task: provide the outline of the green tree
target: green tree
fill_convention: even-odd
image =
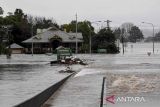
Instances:
[[[120,39],[121,35],[121,30],[122,29],[118,28],[114,30],[114,32],[116,39]]]
[[[59,25],[55,22],[57,21],[55,21],[51,18],[52,19],[47,19],[44,17],[36,17],[30,16],[29,15],[28,20],[31,20],[29,21],[32,25],[34,22],[35,27],[38,28],[43,29],[48,28],[54,26],[57,28],[59,28]]]
[[[160,32],[159,32],[157,33],[156,34],[154,40],[154,41],[159,42],[160,42]]]
[[[125,32],[129,33],[131,30],[131,29],[134,25],[134,24],[130,22],[125,22],[127,23],[123,23],[121,26],[121,28],[125,30]]]
[[[8,25],[12,25],[13,26],[11,30],[11,33],[13,37],[13,41],[11,42],[14,42],[18,44],[21,44],[22,41],[29,38],[31,35],[30,30],[30,26],[27,20],[27,15],[25,15],[21,9],[16,9],[14,13],[15,14],[10,14],[7,16],[5,18],[4,24]]]
[[[26,15],[26,14],[22,12],[24,11],[20,9],[16,9],[14,13],[9,13],[8,16],[4,17],[5,18],[0,17],[0,24],[5,25],[11,25],[13,26],[11,30],[12,31],[11,33],[13,37],[13,41],[10,43],[14,42],[18,44],[24,45],[22,44],[21,43],[21,42],[31,37],[32,33],[31,34],[32,28],[32,26],[34,22],[33,32],[34,36],[36,33],[36,29],[38,28],[45,29],[43,28],[48,28],[54,26],[58,27],[58,25],[51,19],[47,19],[44,17],[34,17],[30,15]]]
[[[87,21],[82,21],[77,23],[78,26],[77,31],[82,33],[84,42],[81,50],[83,51],[81,52],[85,52],[89,50],[89,41],[90,37],[89,37],[91,33],[91,36],[95,35],[94,28],[91,24],[91,22]],[[63,24],[61,27],[61,29],[67,32],[74,32],[75,34],[76,30],[76,21],[72,21],[71,23],[67,24]]]
[[[1,6],[0,8],[0,15],[2,15],[4,11],[3,10]]]
[[[4,32],[2,27],[3,21],[3,17],[0,17],[0,54],[2,54],[4,49],[3,40]],[[1,6],[0,8],[0,15],[4,14],[3,13],[3,10]]]
[[[93,48],[94,50],[101,49],[107,49],[107,52],[110,53],[118,53],[119,52],[118,48],[115,43],[116,39],[115,35],[112,31],[111,29],[107,29],[103,28],[105,29],[101,29],[95,37],[94,35],[94,39]]]
[[[143,38],[144,40],[144,37],[142,31],[138,28],[140,27],[134,26],[133,26],[130,31],[130,37],[129,35],[128,39],[130,42],[134,42],[141,41]]]
[[[38,28],[45,29],[43,28],[48,28],[54,26],[59,27],[53,19],[47,19],[44,17],[34,17],[30,15],[26,15],[26,14],[22,12],[24,11],[20,9],[16,9],[14,13],[9,12],[7,16],[3,17],[0,17],[0,41],[2,44],[2,39],[4,38],[4,34],[3,33],[7,32],[2,30],[2,26],[5,26],[12,25],[12,28],[10,29],[11,33],[11,35],[10,35],[12,39],[12,42],[11,40],[10,44],[14,42],[18,44],[24,45],[20,43],[23,43],[21,42],[31,37],[32,33],[31,34],[33,22],[34,24],[33,31],[35,36],[36,32],[37,27]],[[2,8],[0,6],[0,14],[4,13],[3,12]]]

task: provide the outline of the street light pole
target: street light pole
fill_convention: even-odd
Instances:
[[[153,55],[154,53],[154,47],[155,49],[154,40],[154,35],[155,29],[153,23],[141,22],[143,23],[151,25],[153,28],[153,41],[152,39],[153,45]]]
[[[3,26],[4,29],[6,29],[6,33],[8,45],[8,53],[6,55],[9,60],[11,57],[11,48],[10,50],[11,46],[10,48],[11,43],[10,45],[11,39],[10,35],[11,37],[11,29],[12,25],[6,25],[8,26]]]
[[[154,34],[155,28],[154,30],[154,25],[152,23],[153,30],[153,55],[155,50],[154,49],[155,48],[154,43],[155,40],[154,39],[155,39]]]
[[[9,60],[11,57],[11,43],[10,45],[11,40],[10,35],[11,37],[11,30],[6,31],[8,32],[8,46],[9,44],[8,49],[9,51],[8,56]]]
[[[123,54],[124,56],[124,40],[125,42],[124,38],[125,40],[124,35],[125,30],[123,28],[121,31],[121,40],[122,44]]]
[[[92,40],[91,35],[91,27],[89,25],[89,33],[90,37],[89,35],[90,43],[89,41],[90,51],[89,51],[91,55],[92,52],[92,45],[91,47],[92,43],[92,42],[91,38]]]
[[[32,39],[32,57],[34,52],[33,45],[33,23],[32,25],[31,31]]]
[[[78,53],[78,49],[77,36],[77,13],[76,15],[76,54]]]

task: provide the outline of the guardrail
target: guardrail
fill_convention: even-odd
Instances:
[[[54,94],[64,83],[68,78],[69,80],[69,76],[70,78],[74,73],[70,75],[60,81],[48,88],[37,95],[33,97],[32,98],[25,101],[13,107],[40,107]]]

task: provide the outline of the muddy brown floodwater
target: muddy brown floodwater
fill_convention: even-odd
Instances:
[[[108,73],[106,77],[107,77],[107,94],[114,95],[124,95],[131,94],[142,95],[147,94],[145,95],[150,94],[159,94],[160,92],[160,76],[159,72],[158,74],[140,74],[136,73],[128,74],[114,74]]]

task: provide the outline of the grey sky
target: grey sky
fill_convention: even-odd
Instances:
[[[150,27],[151,26],[141,24],[142,21],[150,22],[154,24],[160,28],[160,8],[159,3],[160,5],[160,0],[0,0],[0,6],[4,9],[6,13],[9,12],[13,12],[16,8],[20,8],[26,13],[31,14],[37,16],[53,17],[57,22],[58,24],[69,23],[70,21],[75,19],[75,15],[77,12],[78,16],[78,20],[88,20],[92,21],[101,20],[108,20],[106,19],[112,20],[111,26],[119,26],[124,22],[132,22],[137,25],[140,26],[146,26]]]

